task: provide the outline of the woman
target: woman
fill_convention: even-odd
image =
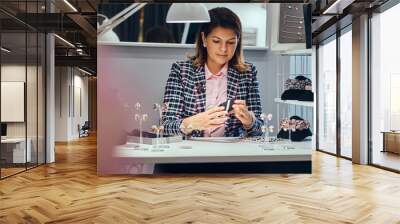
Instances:
[[[195,56],[186,61],[179,61],[174,63],[165,88],[164,103],[168,107],[163,113],[164,134],[173,135],[185,135],[211,137],[255,136],[262,135],[261,128],[262,122],[260,115],[262,111],[255,66],[249,63],[244,62],[242,48],[242,32],[241,23],[237,15],[227,8],[220,7],[209,10],[211,21],[201,27],[196,43],[196,51]],[[234,100],[233,109],[229,114],[224,107],[218,106],[228,99]]]

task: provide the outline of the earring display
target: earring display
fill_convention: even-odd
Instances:
[[[299,7],[295,5],[288,4],[287,7],[289,9],[299,10]]]
[[[272,114],[265,115],[267,114],[263,113],[260,116],[260,117],[263,121],[263,125],[261,127],[263,134],[265,143],[270,141],[270,133],[274,132],[273,131],[273,125],[270,125],[271,122],[272,124]]]
[[[313,96],[312,87],[312,83],[310,79],[302,75],[298,75],[293,79],[290,78],[285,81],[284,85],[285,91],[282,93],[281,98],[283,100],[291,100],[308,101],[312,102],[314,97]]]
[[[166,142],[164,141],[160,142],[160,139],[164,137],[159,137],[162,136],[163,136],[164,126],[160,125],[162,126],[153,125],[152,127],[152,131],[156,134],[155,144],[153,146],[152,151],[157,151],[161,152],[170,147],[167,145],[161,145]]]
[[[282,3],[280,7],[280,12],[279,43],[305,43],[305,34],[304,19],[303,10],[299,10],[304,6],[300,3]]]
[[[144,121],[145,123],[148,119],[148,115],[146,113],[142,113],[141,110],[141,105],[138,101],[134,106],[134,109],[132,109],[133,116],[135,121],[139,123],[139,142],[138,144],[136,139],[136,141],[129,141],[129,136],[128,138],[128,142],[129,146],[131,146],[136,150],[142,150],[146,151],[149,149],[143,146],[143,139],[142,126]],[[133,135],[137,135],[137,134],[134,129],[133,133],[134,131]]]
[[[168,104],[153,104],[153,108],[158,114],[157,124],[151,126],[151,131],[143,131],[143,124],[149,120],[149,114],[142,112],[142,106],[138,101],[133,107],[132,112],[136,123],[139,127],[139,129],[134,129],[132,132],[128,133],[127,140],[127,144],[137,150],[141,149],[148,150],[147,146],[153,145],[152,149],[161,151],[164,149],[169,148],[169,146],[164,144],[175,142],[179,142],[183,139],[179,136],[164,136],[164,127],[162,124],[162,113],[168,110]]]
[[[141,107],[140,103],[137,102],[135,105],[135,110],[136,108],[137,113],[135,113],[134,118],[135,116],[135,121],[138,121],[139,123],[139,128],[140,140],[140,144],[143,144],[142,126],[143,122],[144,122],[148,120],[148,115],[145,113],[142,114],[141,111]]]
[[[288,132],[288,138],[290,142],[291,140],[291,133],[293,129],[293,127],[292,127],[294,122],[293,119],[287,119],[283,120],[281,124],[281,129],[282,127],[283,131]]]
[[[305,23],[301,20],[290,20],[288,19],[284,21],[284,24],[289,23],[301,24]]]
[[[277,136],[278,138],[289,139],[289,141],[302,141],[309,136],[313,136],[309,128],[310,127],[310,123],[302,118],[298,116],[293,116],[289,118],[282,119],[280,123],[280,127],[281,129]]]
[[[155,144],[153,146],[152,151],[165,151],[163,150],[170,147],[167,145],[160,145],[167,142],[165,141],[161,141],[160,143],[160,140],[164,140],[163,131],[164,133],[164,127],[162,124],[162,113],[167,111],[168,109],[168,104],[165,103],[161,105],[157,103],[153,104],[153,109],[158,112],[159,117],[158,121],[158,125],[152,125],[152,132],[156,134]]]
[[[281,32],[285,33],[290,34],[301,36],[305,35],[301,32],[291,32],[283,30]]]
[[[298,19],[303,19],[305,18],[301,16],[287,15],[289,14],[285,15],[285,19],[286,17]]]
[[[169,104],[165,103],[161,105],[157,103],[155,103],[153,104],[153,108],[157,113],[158,111],[159,119],[159,123],[158,125],[160,126],[162,122],[162,113],[167,111],[168,109],[168,105]]]
[[[300,29],[304,29],[304,27],[302,26],[297,26],[287,25],[288,28],[293,28]]]
[[[282,37],[289,39],[299,40],[303,40],[303,37],[293,37],[282,35]]]
[[[274,127],[275,126],[271,125],[273,116],[270,112],[267,116],[264,112],[260,116],[260,117],[263,121],[263,125],[261,126],[261,130],[263,134],[263,140],[261,145],[258,145],[265,150],[274,150],[274,148],[272,144],[269,143],[275,142],[276,138],[270,137],[270,136],[273,132]]]

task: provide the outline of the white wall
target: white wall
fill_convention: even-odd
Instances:
[[[185,55],[193,55],[194,49],[190,48],[167,48],[132,46],[99,46],[103,51],[101,60],[108,63],[98,63],[98,70],[105,74],[112,76],[119,80],[109,84],[107,88],[112,88],[120,97],[120,102],[132,105],[136,102],[140,102],[144,108],[148,108],[147,112],[152,118],[156,117],[151,108],[154,103],[162,101],[163,97],[165,84],[169,74],[172,63],[178,60],[182,60],[187,59]],[[285,76],[289,76],[289,56],[282,56],[266,50],[244,50],[246,60],[256,65],[258,72],[257,78],[259,79],[263,111],[274,115],[274,122],[276,122],[277,114],[277,104],[273,98],[280,97],[278,93],[277,79],[278,75]],[[152,121],[148,121],[143,127],[150,128]]]
[[[1,81],[10,82],[16,81],[19,82],[26,82],[25,77],[26,79],[26,74],[28,75],[29,85],[36,85],[36,83],[31,76],[36,76],[36,67],[32,66],[28,66],[15,64],[7,64],[1,66]],[[25,122],[7,122],[7,137],[25,137]],[[36,88],[28,88],[27,96],[28,96],[27,103],[30,108],[28,112],[34,111],[36,107]],[[32,122],[36,123],[37,116],[36,118],[36,113],[27,113],[29,125],[28,123],[28,129],[33,126]],[[33,105],[29,105],[31,102],[35,102]],[[6,110],[8,108],[1,108],[2,110]],[[28,135],[29,137],[30,130],[28,130]],[[36,131],[36,124],[34,128]],[[34,107],[34,109],[31,108]]]
[[[69,67],[56,67],[55,88],[55,141],[67,141],[79,138],[78,128],[78,124],[83,125],[88,119],[88,78],[83,76],[83,73],[75,68]],[[80,104],[82,112],[81,114],[78,106],[79,106]]]
[[[267,21],[267,16],[266,9],[267,8],[263,7],[264,3],[251,3],[253,4],[245,3],[206,3],[206,8],[211,9],[217,7],[225,7],[230,9],[236,14],[237,14],[241,21],[243,29],[250,28],[257,28],[257,42],[256,46],[265,47],[266,45]]]
[[[4,81],[18,81],[25,82],[26,69],[25,65],[11,64],[7,65],[2,65],[1,68],[1,80]],[[11,123],[7,123],[7,137],[25,137],[25,126],[26,126],[24,122],[13,122]],[[3,110],[7,108],[1,108]],[[30,70],[30,68],[27,69]]]
[[[68,73],[68,67],[56,67],[55,72],[55,141],[68,141],[68,120],[67,118],[69,115],[68,109],[64,109],[68,107],[68,98],[69,100],[68,91],[69,80]]]
[[[26,113],[26,120],[22,122],[7,122],[7,137],[12,138],[24,138],[26,135],[31,145],[30,146],[32,153],[32,161],[36,162],[36,154],[39,153],[39,163],[44,163],[44,136],[45,132],[44,127],[45,123],[44,118],[44,88],[42,68],[35,66],[16,63],[9,63],[1,65],[1,82],[24,82],[26,86],[26,108],[24,103],[21,113]],[[10,110],[10,108],[1,108],[1,110]],[[16,113],[16,111],[11,111],[12,113]],[[8,96],[2,96],[3,98]]]
[[[1,81],[4,82],[22,82],[26,83],[25,74],[26,76],[26,69],[25,65],[11,64],[7,65],[2,65],[1,68]],[[28,74],[32,74],[29,71],[32,71],[33,67],[29,66],[28,65]],[[0,109],[4,110],[7,108],[2,108]],[[16,122],[19,123],[24,123],[22,122]],[[4,97],[6,96],[2,96],[2,98]],[[10,123],[11,125],[14,123]],[[24,110],[24,108],[21,109]]]
[[[83,125],[85,121],[88,121],[88,78],[86,77],[80,76],[84,73],[81,73],[78,70],[75,70],[74,81],[73,85],[75,90],[73,93],[74,94],[73,98],[75,102],[73,103],[74,105],[72,116],[73,117],[72,122],[72,134],[73,138],[75,138],[79,137],[78,129],[77,128],[78,124]],[[77,75],[75,72],[79,72]],[[80,93],[77,92],[80,91]]]

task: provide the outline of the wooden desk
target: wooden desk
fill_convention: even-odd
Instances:
[[[380,133],[383,133],[383,152],[390,152],[398,154],[400,154],[400,131],[384,131]]]
[[[32,143],[30,138],[29,137],[25,142],[25,138],[7,138],[5,139],[1,139],[1,146],[2,144],[1,152],[1,156],[6,162],[7,163],[20,163],[31,162],[31,156],[32,158],[31,149],[31,145]],[[25,149],[25,145],[27,145],[26,150]],[[28,144],[26,144],[26,141],[27,141]]]

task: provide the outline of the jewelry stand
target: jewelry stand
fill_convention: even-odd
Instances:
[[[263,125],[261,126],[261,130],[263,134],[263,140],[261,145],[259,145],[262,149],[267,150],[274,150],[274,148],[272,144],[269,143],[273,142],[272,138],[270,137],[270,133],[273,133],[273,125],[269,125],[270,122],[271,124],[272,118],[272,114],[265,115],[267,114],[263,113],[260,116],[260,117],[263,121]]]
[[[159,139],[160,141],[160,136],[163,136],[164,128],[164,127],[162,124],[162,113],[167,111],[168,107],[168,106],[165,102],[162,107],[160,104],[156,103],[153,105],[153,109],[157,111],[159,116],[159,120],[158,125],[154,125],[152,126],[152,130],[156,135],[156,142],[154,146],[153,144],[152,151],[155,152],[161,152],[165,149],[169,148],[169,146],[160,144]]]
[[[141,111],[141,106],[139,102],[137,102],[134,107],[135,107],[136,113],[134,113],[134,120],[138,122],[139,122],[139,143],[128,143],[128,145],[132,145],[134,150],[141,150],[146,151],[149,149],[143,146],[142,125],[142,123],[148,120],[148,115],[145,113],[142,114]]]

